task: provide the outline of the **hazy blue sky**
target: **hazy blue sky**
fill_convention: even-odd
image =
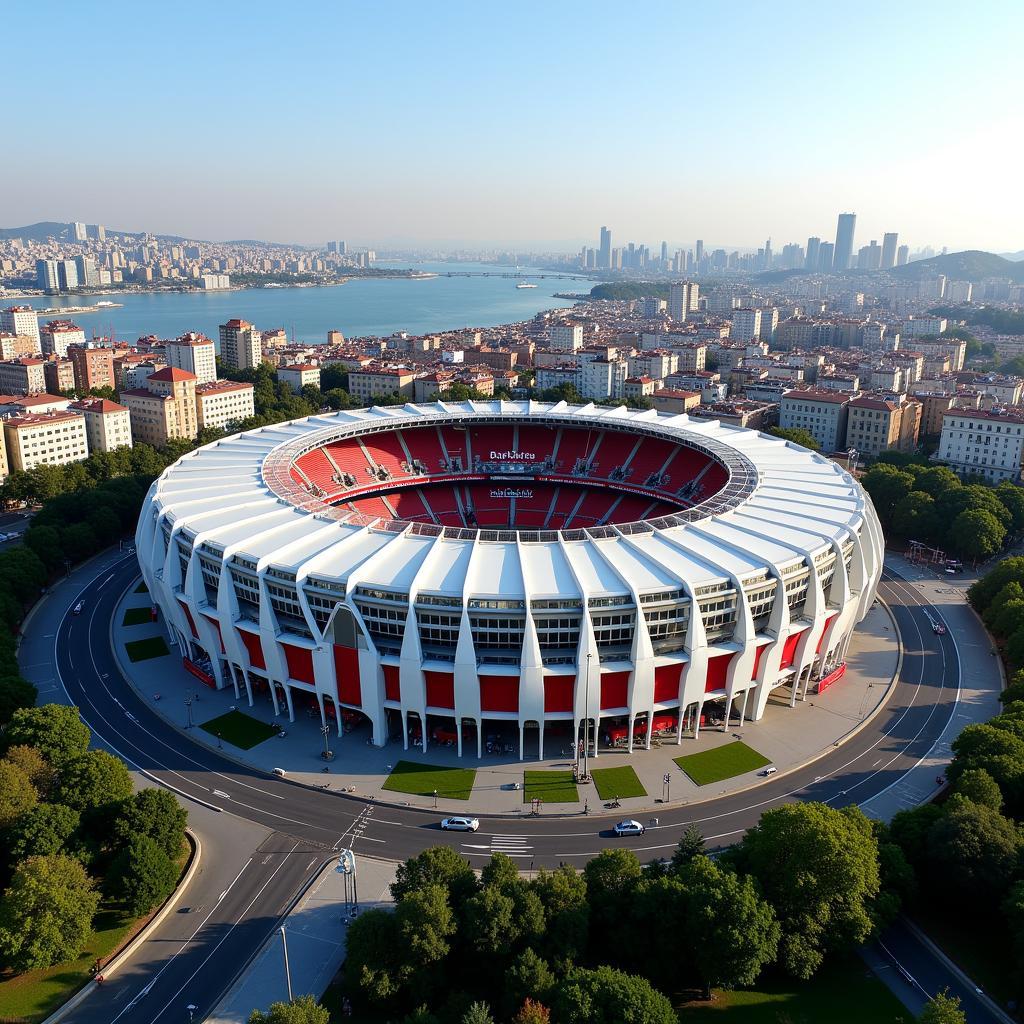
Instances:
[[[0,227],[54,218],[213,238],[256,237],[309,243],[336,237],[363,244],[416,243],[576,247],[610,224],[615,241],[742,246],[833,236],[837,211],[857,211],[857,245],[895,229],[909,244],[1008,250],[1024,249],[1024,133],[1019,103],[1024,95],[1024,5],[1020,0],[859,2],[586,2],[277,2],[73,3],[69,0],[6,0],[1,14],[4,152],[0,167]]]

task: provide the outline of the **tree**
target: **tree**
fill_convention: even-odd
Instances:
[[[505,973],[505,993],[513,1007],[533,998],[546,998],[555,984],[555,977],[548,965],[532,948],[526,948],[515,958]]]
[[[695,859],[704,854],[705,841],[703,836],[696,824],[690,823],[679,841],[671,859],[670,867],[673,872],[678,873]]]
[[[19,865],[8,888],[0,899],[0,957],[19,972],[76,960],[90,935],[92,920],[100,900],[92,881],[81,864],[72,857],[59,855],[31,857]]]
[[[712,985],[732,987],[753,985],[765,965],[773,961],[778,953],[780,928],[772,908],[757,892],[750,876],[741,878],[732,872],[720,868],[706,856],[696,856],[680,870],[680,880],[683,886],[686,924],[683,940],[688,950],[690,963],[703,984],[705,998],[710,999]]]
[[[450,846],[430,847],[397,867],[395,881],[391,886],[392,897],[397,902],[416,889],[435,884],[445,887],[451,894],[454,905],[458,905],[473,894],[478,887],[476,877],[471,867]]]
[[[550,1024],[550,1012],[543,1004],[527,998],[512,1019],[512,1024]]]
[[[12,865],[32,856],[49,855],[66,852],[70,841],[79,827],[80,817],[77,812],[60,804],[40,803],[22,814],[6,831],[3,838],[9,859]]]
[[[330,1024],[330,1012],[324,1007],[318,1004],[311,995],[303,995],[288,1003],[274,1002],[266,1013],[254,1009],[248,1019],[248,1024]]]
[[[12,718],[15,712],[21,709],[33,707],[38,695],[38,689],[18,675],[3,675],[0,679],[0,727],[6,725]]]
[[[4,760],[19,767],[26,775],[39,793],[43,795],[48,792],[53,781],[53,770],[36,748],[25,745],[17,745],[9,749],[6,754]]]
[[[107,875],[107,887],[112,896],[122,902],[131,915],[137,916],[147,913],[167,898],[175,888],[179,874],[177,866],[157,842],[145,835],[136,835],[114,858]]]
[[[961,557],[977,560],[983,560],[997,553],[1001,548],[1006,535],[1006,529],[991,512],[981,509],[962,511],[952,522],[949,533],[949,540],[952,547]]]
[[[911,492],[897,502],[893,510],[891,525],[892,530],[901,537],[929,541],[935,538],[938,532],[939,522],[934,497],[918,489]]]
[[[590,912],[585,878],[567,866],[550,872],[543,870],[530,886],[539,898],[544,916],[543,933],[538,941],[541,952],[552,961],[576,962],[586,950]]]
[[[991,808],[971,801],[965,797],[954,795],[948,802],[947,809],[929,831],[927,863],[932,877],[953,900],[968,908],[985,905],[1001,898],[1006,891],[1016,868],[1021,848],[1021,840],[1015,824]]]
[[[84,754],[88,748],[91,733],[80,718],[78,708],[61,705],[49,704],[40,707],[22,708],[15,712],[5,730],[3,738],[8,748],[17,745],[34,746],[53,767],[59,769],[71,760]]]
[[[903,852],[910,865],[914,867],[923,867],[927,850],[928,834],[932,826],[942,816],[943,810],[938,804],[926,803],[910,810],[899,812],[893,818],[889,827],[889,834],[892,840]]]
[[[896,504],[914,489],[914,478],[912,474],[887,464],[879,464],[871,468],[861,479],[862,486],[868,491],[879,517],[886,526],[890,523]]]
[[[131,777],[127,768],[121,760],[103,750],[92,750],[63,764],[56,787],[56,793],[58,801],[83,813],[110,809],[131,797],[133,788]]]
[[[668,999],[650,985],[646,979],[618,971],[606,965],[593,970],[577,968],[569,972],[556,989],[553,1004],[554,1015],[559,1024],[677,1024],[677,1017]]]
[[[494,1024],[494,1019],[491,1014],[489,1005],[485,1002],[477,1001],[471,1004],[461,1019],[461,1024]]]
[[[741,863],[758,881],[782,924],[780,963],[796,977],[808,979],[816,972],[826,952],[854,947],[865,941],[872,929],[870,906],[880,887],[877,843],[869,821],[857,808],[834,809],[818,802],[782,806],[763,813],[758,825],[746,834],[737,851]]]
[[[989,808],[994,811],[998,812],[1002,809],[1003,800],[1001,791],[997,783],[984,768],[975,768],[962,772],[953,788],[954,793],[958,794],[975,803]]]
[[[918,1024],[966,1024],[966,1015],[960,1008],[960,998],[949,996],[947,991],[938,994],[926,1004],[924,1009],[917,1019]]]
[[[1011,813],[1016,813],[1017,808],[1024,805],[1024,740],[1008,730],[998,728],[992,722],[967,725],[953,742],[952,747],[955,756],[946,773],[948,779],[954,784],[965,771],[974,768],[984,768],[998,784]]]
[[[1024,531],[1024,491],[1009,481],[1005,481],[995,488],[994,492],[996,497],[1010,512],[1012,519],[1010,531],[1015,534]]]
[[[155,841],[169,858],[176,859],[181,853],[184,843],[184,833],[188,813],[181,807],[173,793],[165,789],[150,787],[135,793],[120,807],[112,827],[112,833],[117,843],[126,845],[135,835],[146,835]]]
[[[811,433],[801,428],[786,428],[777,426],[769,429],[767,433],[813,451],[820,451],[821,445]]]
[[[922,469],[916,474],[915,491],[924,492],[936,500],[949,490],[961,487],[961,482],[955,473],[946,466],[932,466]]]
[[[1007,659],[1013,667],[1024,666],[1024,626],[1021,626],[1010,635],[1006,642],[1005,650]]]
[[[590,906],[590,939],[592,950],[597,955],[606,953],[612,937],[618,933],[624,921],[629,920],[629,907],[637,886],[642,877],[640,864],[635,854],[626,849],[606,849],[586,863],[583,873],[586,882]]]
[[[21,768],[6,760],[0,761],[0,829],[6,829],[18,818],[38,803],[38,794],[29,778]]]
[[[344,967],[348,990],[363,996],[370,1004],[379,1005],[395,998],[405,984],[407,972],[395,913],[379,909],[372,909],[363,913],[348,925],[346,939],[346,956]]]

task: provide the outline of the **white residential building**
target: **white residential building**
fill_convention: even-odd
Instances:
[[[254,388],[253,384],[224,380],[217,380],[197,385],[196,390],[197,420],[199,429],[212,428],[223,428],[249,418],[255,415],[254,400]]]
[[[287,384],[294,392],[300,392],[304,386],[311,385],[320,388],[321,371],[319,366],[307,363],[298,363],[277,368],[277,373],[279,381]]]
[[[89,455],[85,419],[79,413],[67,411],[44,414],[27,414],[6,419],[3,423],[4,435],[11,471],[27,471],[39,465],[62,465],[86,459]]]
[[[788,429],[802,429],[811,434],[825,453],[837,452],[844,446],[847,432],[848,408],[852,396],[847,393],[824,389],[794,390],[784,393],[780,401],[779,426]]]
[[[734,311],[730,336],[731,340],[745,342],[760,338],[762,315],[762,310],[758,308],[743,308]]]
[[[549,348],[560,351],[576,352],[583,347],[584,339],[583,325],[571,323],[560,323],[550,326],[548,334]]]
[[[1017,482],[1020,478],[1022,461],[1024,457],[1024,407],[1015,406],[1000,410],[952,409],[943,415],[941,436],[936,459],[947,464],[960,475],[981,475],[995,482],[1006,480]]]
[[[214,341],[201,334],[190,332],[166,343],[164,350],[167,365],[188,371],[195,376],[198,384],[208,383],[217,380],[216,354]]]
[[[240,319],[232,319],[219,327],[220,355],[226,366],[238,370],[258,367],[262,359],[261,334],[251,323]]]
[[[33,354],[40,352],[40,345],[41,341],[38,316],[32,307],[12,305],[0,311],[0,333],[16,335],[26,335],[34,338],[37,346]]]
[[[67,359],[69,346],[77,344],[85,345],[85,332],[71,321],[63,320],[55,320],[48,323],[40,330],[41,351],[44,356],[54,354]]]
[[[70,403],[69,409],[79,413],[84,417],[89,453],[98,451],[107,452],[122,447],[132,447],[133,443],[129,409],[110,400],[94,398]]]

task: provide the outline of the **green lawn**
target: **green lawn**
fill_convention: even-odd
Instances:
[[[913,1017],[858,957],[829,960],[810,982],[801,982],[783,978],[762,979],[756,990],[716,992],[712,1003],[697,1002],[684,1005],[679,1011],[679,1024],[869,1024],[912,1024]]]
[[[675,763],[689,776],[694,783],[701,786],[742,775],[771,764],[770,760],[738,740],[703,752],[674,758]]]
[[[123,626],[132,626],[146,624],[152,622],[151,608],[147,607],[126,608],[122,623]]]
[[[431,796],[436,790],[438,798],[468,800],[475,781],[475,770],[463,768],[450,768],[401,760],[397,763],[382,788],[386,790],[420,796]]]
[[[568,803],[579,802],[579,794],[571,771],[534,770],[524,772],[524,786],[523,801],[529,803],[536,797],[547,803]]]
[[[124,646],[129,659],[134,663],[141,661],[168,655],[169,651],[162,635],[128,642]]]
[[[248,750],[278,733],[278,728],[261,721],[238,710],[233,710],[201,724],[200,728],[212,735],[219,736],[225,742],[244,750]]]
[[[144,593],[148,593],[148,588],[144,582],[140,582],[138,586],[135,588],[134,593],[140,594]]]
[[[635,771],[631,766],[626,765],[617,767],[592,769],[591,773],[599,796],[603,800],[609,800],[615,797],[625,798],[646,796],[647,792],[641,783]]]

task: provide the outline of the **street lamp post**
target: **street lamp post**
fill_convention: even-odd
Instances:
[[[433,807],[435,811],[437,808],[437,804],[438,792],[435,788],[433,791]]]
[[[194,697],[191,691],[187,691],[184,699],[184,703],[186,708],[186,729],[190,729],[193,725],[191,708],[194,698]]]
[[[591,724],[590,719],[589,693],[592,653],[588,651],[587,656],[587,666],[585,682],[585,717],[584,740],[583,771],[583,780],[589,780],[589,740]]]
[[[324,748],[322,756],[323,760],[329,760],[331,756],[331,752],[329,748],[328,741],[330,730],[329,726],[327,724],[323,724],[320,730],[323,736],[324,744]]]
[[[288,999],[290,1004],[293,1000],[292,985],[290,973],[287,944],[286,933],[284,925],[281,925],[279,930],[282,938],[282,943],[284,964],[286,979]]]
[[[663,777],[665,800],[666,803],[670,801],[670,785],[671,777],[670,773],[666,772]]]
[[[194,1017],[194,1012],[199,1008],[194,1004],[189,1003],[186,1008],[189,1015],[189,1020],[190,1024],[192,1024]]]

